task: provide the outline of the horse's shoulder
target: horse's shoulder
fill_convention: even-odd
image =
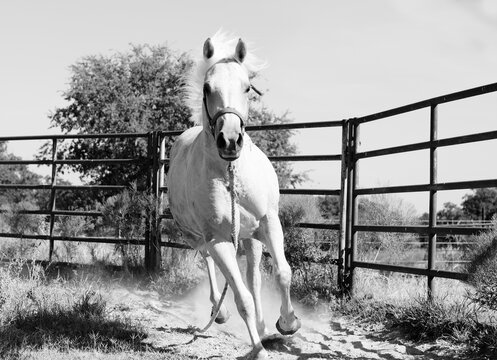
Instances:
[[[189,143],[193,141],[200,133],[203,129],[202,126],[195,126],[186,130],[177,138],[177,142],[180,143]]]
[[[186,130],[180,135],[178,136],[173,145],[171,151],[171,156],[174,157],[178,152],[183,151],[191,145],[202,131],[202,126],[195,126]]]

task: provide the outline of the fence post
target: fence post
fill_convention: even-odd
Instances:
[[[354,264],[357,248],[357,234],[354,228],[357,224],[358,214],[358,204],[355,192],[358,180],[358,165],[355,156],[357,150],[359,139],[359,124],[355,123],[354,119],[349,119],[348,124],[348,172],[347,195],[347,219],[346,236],[345,279],[346,293],[351,296],[353,292]]]
[[[429,210],[429,233],[428,256],[428,270],[432,270],[435,269],[436,257],[436,248],[437,236],[434,230],[437,224],[437,191],[432,188],[430,191]],[[437,164],[438,160],[437,155],[437,147],[432,143],[438,139],[438,113],[437,104],[431,106],[430,111],[430,187],[437,183]],[[428,277],[428,299],[432,300],[434,289],[434,277],[430,275]]]
[[[52,156],[51,167],[52,165],[51,182],[50,195],[49,204],[50,214],[49,237],[49,261],[51,263],[54,249],[53,231],[54,229],[54,224],[55,218],[54,213],[56,205],[56,180],[57,170],[55,161],[57,157],[57,138],[52,138]]]
[[[348,158],[349,124],[347,120],[344,120],[342,127],[342,141],[341,164],[340,196],[339,200],[340,218],[339,220],[340,224],[339,237],[337,282],[340,293],[342,296],[346,293],[345,275],[348,270],[345,265],[346,254],[346,236],[347,214],[347,202],[346,204],[348,173]]]

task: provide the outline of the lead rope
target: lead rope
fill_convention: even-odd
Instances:
[[[231,240],[234,246],[235,250],[235,257],[238,249],[238,244],[236,231],[235,216],[235,200],[234,177],[234,168],[231,161],[229,163],[228,170],[229,178],[229,182],[231,202]],[[205,333],[210,327],[215,320],[220,310],[220,308],[227,292],[228,286],[228,282],[226,281],[219,301],[212,313],[211,318],[208,324],[202,329],[196,332]]]

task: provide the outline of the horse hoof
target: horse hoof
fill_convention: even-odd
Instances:
[[[293,327],[287,330],[283,329],[280,324],[281,316],[276,323],[276,327],[279,332],[283,335],[292,335],[294,334],[300,329],[301,325],[301,321],[295,315],[294,325]]]
[[[216,318],[215,317],[215,322],[218,324],[222,324],[226,323],[229,319],[231,315],[229,311],[227,310],[220,310]],[[211,315],[212,317],[212,313],[211,311]]]

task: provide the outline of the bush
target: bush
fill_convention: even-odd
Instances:
[[[470,250],[468,257],[470,262],[468,266],[468,272],[470,276],[469,282],[475,287],[475,293],[470,295],[473,301],[492,310],[497,310],[497,219],[494,218],[495,221],[493,229],[473,237],[474,244]]]
[[[134,245],[134,241],[144,237],[148,225],[147,221],[147,214],[156,210],[157,203],[155,197],[145,192],[138,191],[135,183],[130,188],[125,190],[118,194],[108,198],[100,208],[103,214],[103,225],[109,227],[113,230],[116,237],[124,240],[124,243],[117,244],[115,248],[121,255],[124,268],[142,266],[144,257],[141,252],[143,247]]]
[[[93,230],[94,226],[93,221],[81,216],[65,216],[60,218],[55,223],[55,228],[54,232],[58,233],[62,236],[73,237],[82,236]],[[56,243],[53,256],[56,259],[60,261],[77,261],[82,262],[82,255],[81,253],[82,247],[80,242],[72,241],[61,241]]]
[[[330,263],[330,256],[335,257],[337,253],[336,249],[337,243],[337,233],[329,230],[304,229],[294,226],[300,222],[313,222],[318,223],[323,222],[317,202],[315,197],[303,196],[282,197],[279,215],[283,229],[285,241],[285,255],[293,271],[292,282],[292,293],[302,302],[307,305],[316,306],[320,300],[329,300],[336,290],[336,266]]]

